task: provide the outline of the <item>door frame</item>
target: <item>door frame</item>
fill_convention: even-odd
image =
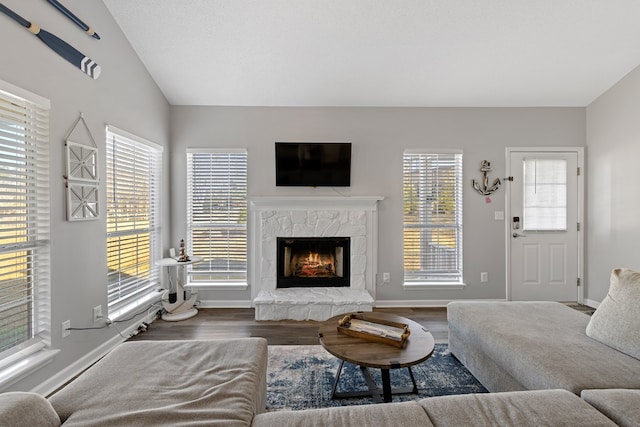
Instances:
[[[577,287],[577,302],[581,304],[584,302],[584,298],[586,282],[584,275],[584,233],[586,226],[584,222],[585,200],[585,190],[584,186],[585,176],[584,153],[584,147],[507,147],[505,153],[506,157],[505,163],[506,177],[512,177],[511,164],[511,154],[517,152],[537,152],[544,153],[565,152],[576,153],[579,171],[577,183],[578,187],[577,204],[577,220],[580,225],[577,235],[578,258],[577,263],[577,275],[581,285]],[[506,300],[511,302],[511,240],[510,236],[511,230],[511,187],[514,182],[506,180],[507,184],[505,191],[505,229],[506,271]]]

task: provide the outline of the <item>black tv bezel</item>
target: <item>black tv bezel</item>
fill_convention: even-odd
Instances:
[[[351,187],[352,154],[352,142],[300,142],[292,141],[288,142],[284,141],[276,141],[274,146],[275,156],[275,181],[276,187]],[[325,181],[317,180],[308,180],[296,182],[284,181],[284,177],[281,176],[279,163],[282,159],[278,154],[278,146],[286,146],[298,145],[318,146],[337,145],[348,147],[348,167],[343,170],[347,172],[346,179],[338,183],[329,183]]]

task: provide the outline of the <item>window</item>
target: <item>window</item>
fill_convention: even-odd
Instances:
[[[187,229],[188,235],[187,244],[195,256],[201,257],[204,261],[193,265],[189,277],[191,283],[202,283],[247,282],[247,150],[187,150]]]
[[[49,169],[49,101],[0,81],[0,389],[12,382],[25,371],[37,367],[33,358],[42,358],[46,346],[50,345],[50,249],[49,234],[50,212]]]
[[[154,264],[161,256],[160,195],[162,159],[162,147],[111,126],[107,126],[107,253],[108,275],[108,307],[109,317],[113,318],[132,310],[152,299],[159,284],[159,268]]]
[[[523,215],[524,219],[523,230],[530,231],[567,231],[567,210],[568,206],[567,193],[567,171],[568,167],[566,159],[524,159],[523,164],[524,185],[523,192],[524,206]]]
[[[435,153],[416,151],[405,151],[403,165],[404,187],[404,283],[462,283],[462,154],[457,152]]]

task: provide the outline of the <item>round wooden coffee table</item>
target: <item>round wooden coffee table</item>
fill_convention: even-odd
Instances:
[[[330,353],[341,360],[332,389],[332,398],[364,396],[371,396],[379,403],[381,394],[383,402],[391,402],[392,394],[409,393],[417,393],[417,387],[410,367],[426,360],[433,354],[435,342],[431,333],[419,324],[409,319],[391,314],[378,312],[356,313],[369,319],[380,319],[409,325],[410,334],[405,347],[400,348],[384,343],[376,342],[344,334],[338,331],[338,321],[343,318],[346,314],[335,316],[322,323],[319,329],[319,337],[321,345]],[[369,387],[368,391],[360,391],[337,393],[336,390],[340,375],[345,361],[360,366]],[[413,387],[395,390],[391,389],[389,369],[408,368]],[[367,368],[381,368],[382,392],[369,373]]]

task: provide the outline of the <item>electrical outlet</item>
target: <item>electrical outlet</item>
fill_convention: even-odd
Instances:
[[[388,272],[384,272],[383,275],[383,283],[390,283],[390,273]]]
[[[488,282],[488,273],[486,272],[481,272],[481,282]]]
[[[95,306],[93,309],[93,322],[96,323],[99,321],[102,316],[102,307],[100,304],[99,306]]]
[[[64,338],[70,335],[71,333],[72,332],[68,329],[71,327],[70,324],[70,320],[66,320],[61,323],[61,337]]]

